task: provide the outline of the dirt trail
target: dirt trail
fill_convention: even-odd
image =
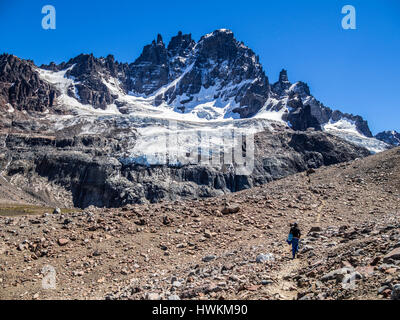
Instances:
[[[298,270],[302,268],[305,264],[305,261],[300,258],[293,259],[295,260],[288,259],[282,264],[280,269],[277,273],[273,275],[274,283],[269,288],[271,295],[278,299],[291,300],[296,299],[298,292],[296,288],[296,284],[293,279],[294,276],[296,276]]]
[[[325,205],[325,201],[323,200],[321,200],[321,202],[317,210],[316,222],[318,226],[320,223],[321,215],[322,209],[323,209]]]
[[[293,260],[289,259],[285,261],[282,265],[280,269],[274,276],[275,282],[270,288],[270,293],[278,299],[291,300],[297,299],[297,286],[292,277],[296,276],[298,270],[299,270],[306,266],[306,261],[301,257]],[[318,206],[315,211],[315,225],[318,226],[320,225],[321,213],[325,205],[325,200],[319,200],[320,204]],[[289,254],[291,257],[291,246],[289,246]],[[317,201],[319,199],[314,199]]]

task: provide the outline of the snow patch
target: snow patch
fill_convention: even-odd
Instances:
[[[107,106],[105,110],[101,109],[95,109],[92,105],[88,104],[83,104],[76,99],[79,99],[79,95],[77,95],[77,91],[75,86],[79,82],[74,81],[73,77],[69,78],[65,74],[70,70],[72,70],[75,64],[64,70],[56,72],[39,68],[35,68],[42,80],[43,80],[53,85],[60,91],[61,95],[57,97],[57,103],[78,113],[79,114],[120,114],[119,110],[115,105],[111,105]],[[71,97],[67,94],[70,87],[75,94],[76,98]]]
[[[7,112],[9,113],[13,113],[15,110],[10,103],[7,103],[6,106],[8,107]]]
[[[365,148],[372,153],[377,153],[390,149],[389,145],[377,139],[373,138],[369,138],[358,132],[355,122],[346,118],[342,118],[341,120],[335,121],[330,120],[329,122],[322,126],[323,131],[330,133],[352,143]]]

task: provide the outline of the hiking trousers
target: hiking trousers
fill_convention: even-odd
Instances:
[[[296,254],[298,251],[299,238],[297,238],[293,237],[292,242],[292,254],[294,260]]]

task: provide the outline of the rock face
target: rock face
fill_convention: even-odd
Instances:
[[[25,61],[20,59],[13,55],[5,54],[0,55],[0,106],[7,106],[10,111],[14,109],[31,111],[44,112],[54,106],[57,95],[57,90],[47,83],[41,80],[38,73],[35,71],[35,67],[32,61]]]
[[[93,205],[100,207],[117,207],[132,203],[157,202],[167,200],[216,196],[224,193],[234,192],[260,185],[282,177],[309,169],[351,160],[369,154],[367,150],[353,145],[333,136],[320,132],[298,132],[283,130],[280,132],[265,131],[255,135],[254,168],[250,175],[242,175],[231,169],[224,172],[218,167],[200,165],[143,165],[121,162],[120,158],[124,153],[123,147],[114,132],[107,136],[87,135],[78,139],[67,139],[63,137],[49,138],[22,137],[16,134],[10,134],[5,142],[8,150],[18,150],[18,152],[5,151],[6,159],[1,170],[5,170],[8,176],[33,172],[65,188],[71,192],[75,206],[84,208]]]
[[[121,72],[123,73],[126,66],[115,62],[114,57],[110,55],[103,59],[97,59],[92,56],[94,55],[80,55],[75,58],[70,60],[65,67],[68,68],[72,67],[66,74],[67,77],[73,77],[80,83],[75,86],[76,92],[69,91],[70,96],[77,97],[82,103],[91,105],[96,108],[100,108],[105,109],[107,105],[112,104],[117,96],[112,94],[102,80],[110,76],[114,77]]]
[[[140,56],[131,64],[117,62],[112,55],[99,59],[90,54],[82,54],[58,65],[52,63],[36,68],[31,61],[22,60],[10,55],[2,55],[0,61],[0,98],[14,108],[41,111],[53,106],[59,89],[72,100],[61,99],[65,105],[75,105],[74,100],[82,104],[98,109],[112,108],[121,113],[130,113],[133,105],[147,103],[153,106],[167,106],[176,112],[193,114],[200,118],[212,119],[228,117],[249,118],[263,111],[282,111],[282,119],[290,124],[294,130],[305,130],[310,127],[320,131],[327,123],[336,123],[341,120],[349,122],[360,133],[367,137],[372,137],[366,121],[360,117],[336,111],[326,107],[312,96],[306,83],[302,82],[290,83],[286,69],[281,71],[279,80],[271,86],[255,52],[234,38],[232,31],[225,29],[220,29],[204,36],[197,42],[192,39],[191,35],[180,32],[166,45],[160,35],[150,44],[145,46]]]
[[[314,128],[319,131],[324,124],[337,122],[343,119],[354,124],[357,131],[367,137],[373,137],[366,121],[359,116],[343,113],[337,110],[333,110],[325,106],[311,95],[310,90],[307,84],[301,81],[293,84],[288,80],[288,75],[286,69],[280,72],[279,80],[271,86],[272,91],[271,98],[267,105],[266,110],[272,110],[276,111],[285,110],[284,119],[288,121],[293,129],[298,130],[305,130],[308,128]]]
[[[129,66],[132,81],[131,83],[130,90],[138,94],[143,94],[148,95],[169,82],[169,56],[168,51],[163,42],[161,35],[158,34],[157,41],[153,41],[150,45],[145,46],[141,55],[136,61]]]
[[[400,146],[400,133],[399,133],[395,131],[385,131],[378,133],[375,137],[375,138],[384,142],[390,145],[396,146]]]
[[[52,63],[48,65],[42,65],[41,69],[57,72],[65,72],[64,78],[74,80],[67,86],[67,95],[86,105],[90,105],[94,108],[106,109],[107,106],[114,103],[117,97],[107,86],[104,81],[111,79],[125,79],[128,74],[128,64],[123,64],[115,61],[113,56],[109,55],[105,58],[97,58],[90,54],[81,54],[65,63],[65,61],[59,65]],[[124,87],[126,80],[120,83]]]

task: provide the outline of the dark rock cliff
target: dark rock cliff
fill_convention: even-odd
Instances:
[[[1,137],[7,149],[2,148],[6,156],[0,164],[8,177],[29,172],[33,172],[64,187],[71,192],[75,206],[84,208],[90,205],[112,207],[116,207],[131,203],[154,202],[184,198],[208,197],[242,190],[266,183],[308,169],[342,162],[369,155],[367,150],[325,133],[314,131],[281,131],[273,132],[265,131],[255,135],[255,145],[254,168],[249,175],[237,174],[234,169],[222,170],[216,167],[196,165],[172,166],[165,165],[143,166],[137,164],[123,165],[113,154],[118,153],[119,143],[111,137],[88,136],[77,139],[66,139],[61,137],[25,136],[14,134]]]

